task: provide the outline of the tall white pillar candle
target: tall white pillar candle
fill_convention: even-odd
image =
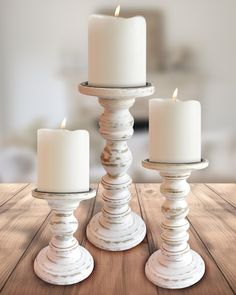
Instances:
[[[52,129],[40,129],[38,132],[37,151],[38,155],[38,190],[48,192],[61,192],[65,193],[76,192],[84,192],[89,190],[89,133],[85,130],[81,130],[71,131],[64,129],[50,130]]]
[[[201,106],[199,102],[195,100],[183,101],[176,99],[151,99],[149,102],[149,160],[153,162],[176,163],[184,163],[199,162],[201,159]]]
[[[89,85],[101,87],[129,87],[142,86],[146,85],[146,20],[141,16],[137,16],[130,18],[123,18],[118,16],[92,15],[89,18],[88,47],[88,77]]]

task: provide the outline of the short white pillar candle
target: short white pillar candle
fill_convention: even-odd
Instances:
[[[174,97],[171,99],[151,99],[149,102],[149,160],[153,162],[176,163],[184,163],[199,162],[201,159],[201,106],[199,102],[195,100],[182,101]]]
[[[70,131],[63,128],[59,129],[42,129],[38,130],[37,142],[38,172],[38,190],[46,192],[61,192],[65,193],[78,192],[85,192],[89,190],[89,133],[85,130],[80,130]]]
[[[101,87],[129,87],[142,86],[146,85],[146,22],[143,16],[137,16],[129,18],[123,18],[118,16],[119,12],[116,10],[115,16],[99,15],[90,15],[89,20],[88,45],[88,79],[89,85]]]

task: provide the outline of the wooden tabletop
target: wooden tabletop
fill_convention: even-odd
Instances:
[[[206,265],[206,272],[202,280],[192,287],[180,290],[168,290],[156,287],[146,279],[144,272],[145,263],[150,255],[160,247],[160,231],[161,215],[160,208],[163,198],[159,191],[159,184],[136,184],[131,186],[132,194],[131,208],[136,212],[141,215],[147,226],[147,238],[138,246],[130,250],[121,252],[107,252],[96,248],[86,240],[85,230],[91,216],[100,210],[102,204],[101,195],[101,186],[93,185],[97,190],[97,197],[81,203],[75,214],[79,221],[79,228],[76,233],[76,237],[82,245],[88,249],[94,258],[95,262],[95,268],[91,276],[83,282],[70,286],[54,286],[44,282],[37,278],[33,270],[33,261],[39,251],[48,244],[51,236],[49,228],[49,222],[51,213],[46,201],[35,199],[31,196],[31,190],[36,187],[31,184],[0,184],[0,293],[10,295],[35,295],[40,294],[49,295],[119,295],[166,295],[170,294],[199,295],[230,295],[236,293],[236,184],[191,184],[192,190],[187,200],[190,206],[190,212],[188,216],[190,224],[190,246],[202,256]]]

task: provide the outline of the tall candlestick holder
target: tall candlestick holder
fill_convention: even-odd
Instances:
[[[137,245],[144,239],[146,232],[146,227],[144,222],[140,216],[131,211],[129,204],[131,198],[131,194],[129,188],[132,182],[131,178],[126,172],[132,161],[132,155],[126,141],[132,137],[134,120],[128,109],[134,105],[135,98],[149,96],[154,92],[154,87],[149,83],[145,86],[141,87],[121,88],[105,88],[89,86],[87,82],[79,85],[79,91],[85,95],[96,96],[99,98],[99,103],[104,107],[104,112],[101,116],[99,123],[100,127],[100,133],[106,141],[106,145],[101,155],[101,162],[107,173],[102,179],[102,184],[104,189],[102,196],[104,203],[102,210],[92,218],[87,228],[87,236],[90,242],[99,248],[111,251],[120,251],[132,248]]]
[[[48,246],[42,249],[37,256],[34,262],[34,269],[37,276],[49,283],[59,285],[70,285],[82,281],[90,275],[93,269],[94,265],[93,259],[89,252],[79,244],[77,240],[73,235],[79,225],[73,213],[74,211],[79,205],[81,201],[95,197],[96,191],[91,188],[88,192],[70,193],[53,193],[41,192],[36,189],[32,191],[33,197],[45,200],[53,211],[53,214],[50,223],[53,236]]]
[[[175,289],[184,288],[193,285],[201,279],[205,271],[205,265],[203,260],[199,254],[192,250],[190,248],[188,243],[189,235],[187,231],[189,228],[189,223],[186,218],[189,211],[188,205],[185,199],[190,190],[190,185],[186,182],[192,171],[206,168],[208,165],[208,160],[201,160],[201,162],[195,163],[178,164],[150,162],[149,160],[144,160],[142,163],[145,168],[151,169],[159,171],[163,181],[160,187],[160,191],[164,195],[165,199],[161,209],[164,216],[164,219],[161,225],[162,231],[161,236],[162,244],[160,250],[154,252],[146,263],[145,272],[148,279],[156,285],[164,288]]]

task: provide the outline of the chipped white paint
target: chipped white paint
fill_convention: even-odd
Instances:
[[[95,215],[90,222],[87,228],[87,236],[91,243],[100,248],[112,251],[120,251],[132,248],[137,245],[144,239],[146,232],[146,226],[140,216],[131,211],[129,204],[131,197],[129,187],[132,182],[132,180],[126,172],[132,161],[132,155],[129,149],[126,141],[133,135],[133,118],[128,109],[134,105],[135,98],[147,96],[151,95],[154,91],[154,87],[149,84],[145,87],[129,88],[98,88],[88,86],[86,82],[79,86],[80,93],[99,97],[99,103],[104,107],[104,112],[101,116],[100,121],[100,133],[106,141],[106,145],[101,156],[101,162],[107,173],[102,179],[102,184],[104,189],[102,194],[104,205],[101,212]]]
[[[50,223],[53,236],[48,246],[42,249],[37,256],[34,262],[34,269],[37,276],[49,283],[59,285],[70,285],[82,281],[90,275],[94,266],[93,258],[87,250],[81,246],[73,235],[79,225],[73,213],[75,209],[79,206],[80,201],[89,199],[95,197],[96,193],[95,190],[90,189],[90,192],[72,193],[65,194],[61,193],[48,193],[35,190],[31,193],[34,197],[46,200],[53,211],[53,214]]]
[[[156,163],[145,160],[143,162],[143,166],[149,169],[159,170],[163,180],[160,189],[165,198],[162,208],[164,219],[161,226],[162,230],[161,236],[162,244],[160,250],[153,253],[146,264],[145,271],[147,278],[156,285],[164,288],[173,289],[185,288],[194,284],[201,279],[205,271],[205,265],[201,256],[194,251],[190,249],[188,242],[189,236],[188,232],[189,227],[189,223],[186,218],[189,211],[188,205],[185,199],[190,190],[190,187],[186,180],[187,180],[193,170],[197,170],[205,168],[208,166],[208,161],[203,159],[200,163],[178,164],[174,164]]]

